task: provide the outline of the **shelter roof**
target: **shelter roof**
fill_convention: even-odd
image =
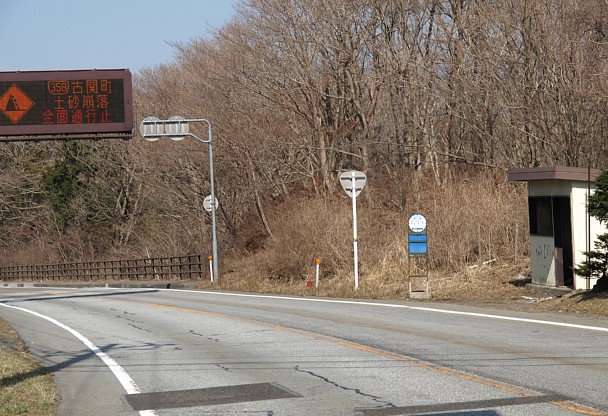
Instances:
[[[548,180],[589,181],[594,182],[601,172],[599,169],[594,169],[571,167],[565,167],[554,166],[550,167],[521,168],[513,169],[508,170],[508,181],[523,181]]]

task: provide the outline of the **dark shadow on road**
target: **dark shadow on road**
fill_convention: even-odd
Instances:
[[[40,301],[50,300],[65,299],[72,299],[94,297],[111,297],[125,295],[129,295],[147,293],[154,293],[160,291],[157,289],[142,289],[138,290],[133,290],[117,292],[115,291],[109,291],[104,293],[82,294],[59,295],[59,296],[52,295],[46,296],[31,297],[15,299],[14,300],[8,299],[0,300],[0,303],[11,304],[19,303],[23,302]]]
[[[499,416],[500,414],[495,411],[491,410],[484,410],[482,411],[469,411],[461,412],[439,413],[433,413],[419,414],[415,416]]]
[[[428,413],[424,415],[420,414],[417,416],[500,416],[498,415],[500,414],[495,411],[491,410],[488,410],[484,411],[473,411],[459,412],[453,413],[455,412],[445,413],[436,413],[428,414]]]
[[[356,414],[365,416],[372,415],[384,416],[393,415],[431,416],[499,416],[500,414],[493,410],[472,410],[448,412],[426,412],[422,413],[416,412],[411,412],[403,408],[399,408],[394,408],[366,409],[365,410],[359,409]]]
[[[42,361],[43,365],[27,372],[18,374],[0,379],[0,388],[9,387],[32,378],[44,375],[50,373],[55,373],[66,369],[91,358],[97,358],[97,355],[91,350],[83,350],[77,352],[69,353],[61,351],[48,351],[34,355],[38,361]],[[109,344],[99,349],[107,354],[111,351],[115,351],[123,349],[136,350],[148,350],[174,346],[174,344],[158,344],[146,343],[137,347],[115,344]],[[51,362],[54,358],[63,356],[71,358],[53,364],[44,366],[44,362]],[[99,359],[96,368],[100,368],[103,371],[110,371],[106,365]]]
[[[0,388],[9,387],[32,378],[55,372],[82,361],[95,355],[91,350],[89,350],[73,357],[67,361],[63,362],[47,367],[38,367],[35,369],[25,373],[18,374],[8,377],[2,378],[0,381]],[[49,354],[48,357],[54,356],[53,354]]]
[[[367,416],[411,415],[439,415],[443,416],[450,415],[476,415],[493,416],[499,414],[491,410],[486,409],[498,407],[506,407],[526,405],[538,404],[569,400],[567,397],[556,394],[551,395],[544,395],[481,400],[476,401],[447,403],[399,407],[392,407],[373,409],[359,409],[360,414]]]

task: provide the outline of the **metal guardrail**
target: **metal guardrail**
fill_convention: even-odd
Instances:
[[[0,281],[86,281],[109,280],[187,280],[200,279],[204,277],[205,269],[201,260],[201,255],[190,255],[186,256],[120,260],[111,260],[40,265],[0,266]]]

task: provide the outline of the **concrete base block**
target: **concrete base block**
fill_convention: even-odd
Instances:
[[[410,299],[431,299],[432,295],[430,291],[408,291],[407,294],[407,298]]]
[[[525,284],[526,289],[534,290],[540,292],[546,293],[557,296],[563,296],[572,293],[574,289],[562,286],[561,287],[549,286],[542,285],[531,283]]]

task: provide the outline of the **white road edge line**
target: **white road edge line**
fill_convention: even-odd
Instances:
[[[34,311],[19,307],[0,303],[1,306],[22,311],[46,320],[70,333],[83,343],[105,363],[109,368],[123,387],[127,394],[138,394],[142,392],[135,382],[123,368],[112,358],[105,353],[87,338],[77,331],[66,325],[52,318]],[[140,416],[158,416],[155,410],[144,410],[139,412]]]
[[[284,296],[262,295],[224,292],[202,291],[175,289],[155,289],[155,290],[179,292],[198,293],[228,296],[261,298],[276,299],[305,302],[314,302],[358,305],[375,306],[415,310],[455,315],[469,316],[476,317],[530,323],[595,331],[608,332],[608,327],[601,327],[542,320],[481,313],[447,310],[435,308],[383,303],[359,301],[338,300],[332,299],[304,298]]]

